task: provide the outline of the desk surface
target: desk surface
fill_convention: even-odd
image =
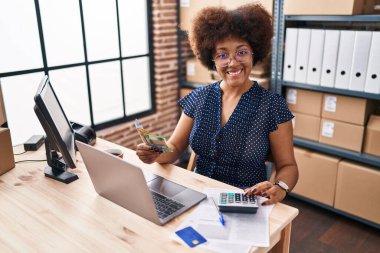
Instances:
[[[0,252],[125,252],[207,252],[199,248],[192,249],[169,238],[183,220],[192,212],[194,208],[181,215],[164,226],[158,226],[99,196],[94,189],[79,153],[77,153],[78,168],[71,170],[79,176],[79,180],[67,185],[45,177],[43,173],[46,162],[28,162],[18,163],[16,167],[0,177]],[[144,164],[138,159],[133,150],[126,149],[104,140],[98,139],[96,146],[102,149],[113,147],[118,147],[124,150],[124,158],[138,166],[184,185],[201,191],[206,187],[232,188],[222,183],[172,165]],[[270,248],[252,248],[251,252],[266,252],[282,238],[287,230],[289,237],[291,221],[298,215],[298,209],[282,204],[277,204],[273,209],[270,218]],[[44,146],[37,151],[16,156],[16,161],[31,159],[46,159]]]

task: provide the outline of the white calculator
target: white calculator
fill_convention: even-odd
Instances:
[[[256,213],[258,208],[258,205],[256,196],[247,196],[242,193],[223,192],[219,194],[218,208],[219,206],[219,211],[224,212],[250,213]]]

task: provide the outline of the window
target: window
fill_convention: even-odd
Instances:
[[[2,87],[9,128],[11,129],[13,145],[25,142],[32,134],[42,134],[43,131],[33,111],[33,99],[38,85],[44,74],[48,74],[64,110],[69,120],[88,125],[96,129],[100,129],[147,115],[154,112],[153,54],[152,49],[151,1],[115,0],[18,0],[18,1],[0,1],[0,32],[2,36],[0,43],[0,82]]]

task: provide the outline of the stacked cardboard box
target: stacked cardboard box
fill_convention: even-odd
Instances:
[[[8,128],[0,128],[0,175],[4,174],[5,173],[11,169],[15,167],[15,163],[12,145],[11,139],[10,132]]]
[[[380,171],[374,168],[346,161],[340,161],[338,168],[338,173],[336,189],[336,194],[334,204],[335,208],[357,216],[376,223],[380,225]]]
[[[1,82],[0,84],[0,126],[1,126],[5,123],[7,122],[6,114],[5,109],[3,96],[1,86]]]
[[[253,0],[255,1],[249,0],[220,0],[220,6],[222,6],[226,8],[227,9],[234,9],[242,5],[254,3],[259,3],[271,14],[272,14],[273,8],[273,0]]]
[[[380,187],[380,171],[376,168],[365,166],[338,158],[299,148],[295,148],[294,150],[299,172],[299,179],[297,184],[292,191],[293,193],[335,208],[375,223],[380,224]]]
[[[257,63],[254,65],[250,74],[250,79],[253,80],[257,81],[258,84],[266,89],[270,89],[270,85],[271,57],[271,53],[269,53],[262,61]]]
[[[202,65],[200,61],[195,58],[192,58],[186,61],[186,80],[190,82],[193,82],[203,84],[207,84],[211,83],[212,78],[211,73],[206,67]]]
[[[325,155],[304,149],[298,148],[294,148],[295,157],[297,162],[299,173],[299,180],[292,192],[327,205],[333,206],[336,186],[336,182],[339,159],[334,157]]]
[[[193,89],[189,88],[181,88],[180,91],[180,95],[179,93],[180,97],[181,98],[182,98],[190,93]]]
[[[289,108],[295,116],[293,120],[293,132],[294,136],[295,136],[315,141],[318,141],[321,115],[322,93],[318,92],[304,90],[300,89],[288,88],[286,94],[286,99],[288,103]]]
[[[375,115],[371,115],[366,128],[365,140],[364,145],[363,152],[366,153],[377,156],[380,156],[380,116]]]
[[[311,1],[299,0],[285,0],[284,3],[284,14],[287,15],[343,15],[362,14],[375,13],[375,1],[351,0],[333,0],[335,1],[327,0],[315,0]]]
[[[181,0],[180,3],[180,26],[181,30],[188,31],[190,30],[191,24],[196,14],[202,9],[206,7],[217,6],[219,6],[220,0],[210,0],[206,1],[202,0],[189,0],[185,1]]]
[[[319,142],[347,149],[354,151],[361,152],[364,133],[364,127],[367,121],[368,117],[374,109],[374,105],[372,101],[366,99],[353,97],[329,94],[324,94],[323,99],[322,120],[321,125],[321,129],[319,138]]]
[[[180,28],[183,30],[189,31],[193,20],[196,14],[202,9],[206,7],[210,7],[214,6],[217,7],[221,6],[227,9],[234,9],[242,5],[250,3],[258,3],[262,4],[265,9],[271,14],[273,9],[273,0],[259,0],[255,1],[249,0],[210,0],[206,1],[202,0],[180,0]]]
[[[12,145],[10,131],[8,128],[5,128],[1,127],[1,126],[7,122],[7,118],[6,116],[4,103],[2,90],[1,87],[1,83],[0,83],[0,175],[1,175],[13,168],[15,164]]]
[[[365,126],[370,114],[374,112],[375,106],[375,102],[367,99],[331,94],[325,94],[318,92],[292,88],[288,88],[286,92],[286,98],[289,108],[295,116],[293,120],[293,131],[295,136],[342,148],[354,151],[361,152],[362,148]],[[380,127],[378,121],[374,120],[368,128],[369,135],[373,135]],[[376,144],[368,138],[368,142],[367,147],[371,146],[369,153],[374,154],[374,149],[379,149],[377,144]]]

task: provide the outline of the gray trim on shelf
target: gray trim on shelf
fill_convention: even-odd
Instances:
[[[302,89],[321,92],[332,93],[342,95],[352,96],[354,97],[372,99],[376,100],[380,100],[380,94],[378,94],[363,92],[349,90],[341,89],[334,88],[321,86],[307,84],[292,82],[282,81],[282,86]]]
[[[380,170],[380,157],[371,155],[364,153],[357,152],[320,143],[313,141],[297,137],[294,137],[293,140],[295,145],[299,147],[306,148],[321,152],[330,155],[338,156],[339,157],[353,161],[359,162],[367,165],[372,166],[379,170]]]
[[[341,22],[339,21],[348,22],[379,22],[380,20],[380,15],[374,15],[370,14],[372,15],[285,15],[285,20],[288,21],[313,21],[334,22]]]

